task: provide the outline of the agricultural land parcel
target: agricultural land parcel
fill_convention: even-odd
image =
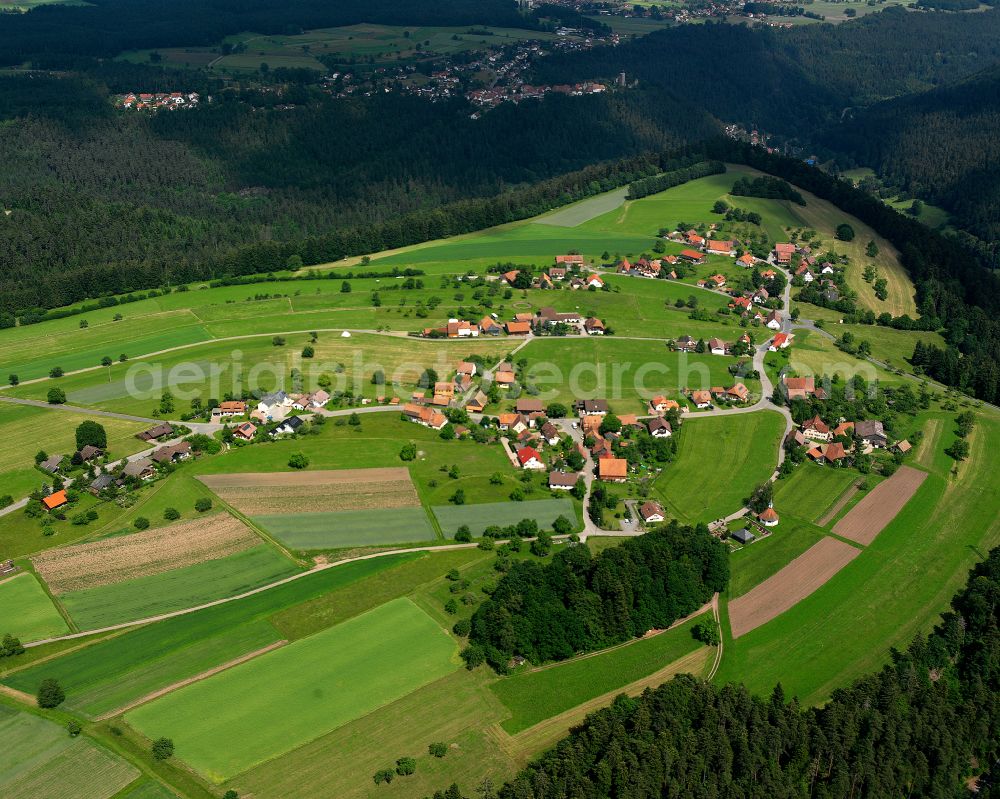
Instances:
[[[175,741],[178,756],[212,780],[222,781],[311,740],[456,670],[455,644],[437,624],[411,602],[401,598],[337,626],[189,686],[127,713],[125,718],[149,737],[168,736]],[[266,687],[281,685],[281,692]]]
[[[0,794],[7,799],[67,799],[74,796],[83,799],[109,799],[139,776],[139,770],[84,737],[71,738],[61,726],[35,716],[0,706]]]
[[[492,525],[505,526],[517,523],[523,519],[534,519],[541,529],[551,529],[552,524],[559,516],[563,516],[572,523],[577,519],[573,504],[567,497],[523,502],[501,502],[470,505],[450,505],[436,506],[432,508],[446,536],[453,537],[460,526],[467,525],[474,535],[479,535],[488,527]]]
[[[4,580],[0,584],[0,614],[2,621],[3,634],[9,633],[19,638],[24,642],[61,634],[69,631],[66,623],[33,574],[24,573]]]

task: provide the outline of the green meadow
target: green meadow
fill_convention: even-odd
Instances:
[[[23,642],[37,640],[69,632],[67,624],[35,576],[28,572],[0,581],[0,607],[4,619],[0,623],[0,635],[11,634],[17,637]]]
[[[251,519],[288,547],[299,550],[314,550],[435,541],[437,535],[423,507],[417,507],[314,513],[293,513],[255,516]]]
[[[217,783],[288,751],[418,689],[456,669],[455,644],[434,621],[408,600],[401,599],[168,695],[127,713],[126,720],[150,738],[169,736],[175,743],[178,757]]]
[[[737,511],[756,486],[768,478],[774,471],[779,443],[784,429],[784,419],[779,414],[765,411],[738,415],[686,419],[679,433],[677,457],[652,484],[654,493],[668,514],[685,523],[708,522]]]
[[[810,462],[806,462],[797,467],[790,477],[785,477],[775,483],[774,494],[775,509],[782,515],[787,513],[815,524],[833,507],[849,487],[865,477],[853,469],[830,468]],[[877,480],[872,476],[868,476],[867,479],[872,488]]]
[[[498,502],[478,504],[433,506],[432,510],[438,521],[446,537],[453,537],[458,528],[466,524],[474,535],[480,535],[486,527],[493,525],[504,526],[515,524],[523,519],[534,519],[541,529],[549,529],[557,517],[563,516],[572,523],[576,524],[576,514],[573,503],[569,498],[553,498],[519,502]]]

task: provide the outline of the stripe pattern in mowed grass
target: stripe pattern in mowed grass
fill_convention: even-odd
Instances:
[[[432,509],[446,537],[453,537],[459,527],[466,524],[474,535],[481,535],[486,528],[493,525],[504,526],[515,524],[524,519],[535,519],[541,529],[551,529],[553,523],[559,516],[563,516],[573,524],[576,518],[572,501],[565,498],[550,499],[521,502],[505,502],[455,506],[456,505],[434,506]]]
[[[320,513],[281,514],[255,516],[251,519],[287,546],[298,550],[330,549],[357,546],[426,542],[435,541],[437,535],[422,507],[390,508],[379,510],[360,510]]]
[[[9,633],[19,638],[24,642],[36,640],[69,632],[66,623],[33,574],[24,573],[0,582],[0,626],[3,634]]]
[[[455,642],[423,611],[407,599],[398,599],[336,626],[167,695],[126,714],[127,721],[152,740],[165,735],[175,742],[176,756],[213,781],[220,782],[304,744],[458,669]]]
[[[0,707],[0,795],[7,799],[107,799],[120,791],[139,776],[138,769],[99,746],[86,737],[70,738],[63,727],[35,716]]]

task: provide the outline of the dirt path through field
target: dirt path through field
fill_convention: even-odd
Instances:
[[[867,546],[895,517],[917,490],[927,477],[927,473],[907,466],[901,466],[896,473],[873,489],[833,527],[832,532],[837,535]]]
[[[944,424],[943,420],[939,419],[932,419],[927,424],[923,438],[918,446],[916,461],[920,465],[928,468],[932,465],[934,454],[938,444]]]
[[[860,554],[862,550],[833,538],[824,538],[773,575],[740,597],[730,602],[728,606],[732,635],[735,639],[773,619],[816,591],[852,560]]]
[[[8,696],[22,703],[25,703],[33,706],[36,705],[36,697],[5,685],[0,684],[0,693]]]
[[[859,484],[856,482],[849,486],[831,508],[816,522],[817,526],[825,527],[853,497],[860,491]]]
[[[186,679],[179,681],[137,699],[119,708],[107,712],[94,719],[98,721],[113,717],[124,713],[136,707],[191,684],[198,682],[243,663],[287,644],[289,642],[283,639],[224,663]]]

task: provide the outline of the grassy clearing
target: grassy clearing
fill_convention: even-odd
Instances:
[[[835,343],[817,331],[801,330],[795,332],[794,344],[788,349],[765,355],[765,366],[771,375],[776,375],[786,363],[796,375],[828,376],[847,381],[858,375],[868,382],[877,381],[884,384],[902,383],[902,378],[869,361],[860,359],[837,348]],[[835,327],[834,334],[842,332]]]
[[[786,512],[814,524],[825,515],[851,485],[863,477],[856,470],[827,467],[808,462],[797,467],[792,475],[776,482],[774,492],[774,498],[776,509],[783,517]]]
[[[74,621],[81,629],[93,629],[192,607],[218,599],[237,595],[296,573],[297,567],[269,545],[261,544],[238,553],[192,565],[117,583],[63,594],[60,599]]]
[[[804,552],[823,537],[823,530],[782,513],[780,524],[774,528],[771,535],[750,544],[731,554],[730,559],[731,576],[728,588],[728,597],[733,599],[742,595],[778,571]]]
[[[184,688],[126,714],[126,719],[151,739],[165,734],[176,742],[177,756],[217,783],[308,742],[455,670],[455,643],[425,614],[408,600],[396,600],[352,620]],[[265,687],[281,685],[280,693]]]
[[[491,685],[490,689],[511,713],[511,717],[502,723],[502,728],[512,735],[559,714],[593,698],[625,686],[702,647],[690,632],[698,619],[646,639],[640,639],[605,652],[502,679]]]
[[[619,413],[644,412],[644,401],[661,392],[676,398],[683,388],[697,389],[735,383],[727,368],[736,361],[729,357],[671,352],[663,342],[619,339],[613,338],[576,340],[571,343],[556,339],[533,340],[517,356],[529,359],[528,382],[539,389],[542,400],[569,403],[578,398],[599,397],[608,399],[613,410]],[[759,381],[746,379],[745,383],[751,392],[760,393]]]
[[[287,546],[299,550],[323,550],[353,547],[435,541],[437,535],[423,507],[317,513],[277,514],[250,517],[258,524]]]
[[[905,507],[864,552],[816,592],[779,617],[733,642],[726,640],[726,655],[717,678],[721,683],[740,679],[754,692],[766,694],[779,679],[787,692],[809,703],[824,701],[835,687],[881,666],[888,659],[889,647],[905,647],[916,633],[928,631],[966,576],[967,570],[986,550],[1000,542],[1000,498],[991,483],[991,454],[1000,444],[1000,421],[992,415],[982,417],[972,440],[972,452],[955,479],[948,474],[949,460],[938,451],[933,462],[933,472]],[[943,449],[954,438],[951,434],[937,442]]]
[[[149,780],[137,783],[134,787],[130,787],[119,799],[177,799],[176,795],[158,782]]]
[[[70,738],[61,726],[31,714],[0,708],[0,793],[7,799],[67,799],[74,796],[83,799],[109,799],[139,776],[138,769],[99,746],[87,737]]]
[[[653,484],[654,492],[669,515],[685,523],[708,522],[738,510],[754,488],[770,476],[776,465],[777,449],[785,422],[778,413],[760,412],[728,416],[697,418],[686,420],[678,437],[678,452],[676,460],[666,468]]]
[[[0,583],[0,606],[3,617],[0,635],[10,633],[25,642],[62,634],[69,631],[65,621],[33,574],[23,573]]]
[[[432,510],[438,521],[446,537],[453,537],[458,528],[467,524],[474,535],[479,535],[487,527],[493,525],[504,526],[517,523],[523,519],[534,519],[542,529],[550,529],[553,522],[561,515],[574,522],[577,517],[572,501],[566,497],[522,502],[500,502],[458,506],[454,505],[433,506]]]
[[[404,554],[357,562],[318,572],[254,596],[130,630],[8,676],[3,682],[28,693],[35,693],[41,680],[47,677],[56,677],[66,692],[68,706],[91,715],[98,715],[281,639],[266,619],[272,615],[346,587],[415,557]]]

